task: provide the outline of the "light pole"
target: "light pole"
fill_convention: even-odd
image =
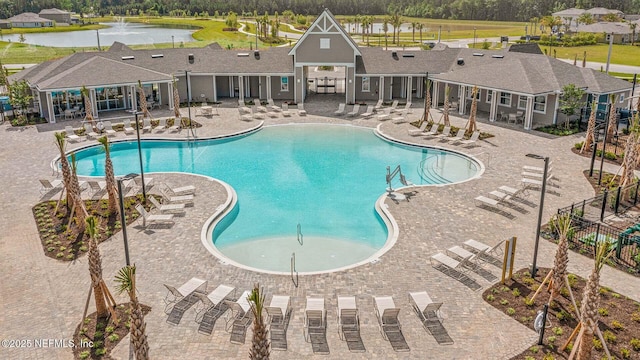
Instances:
[[[258,22],[256,22],[256,33],[255,40],[256,46],[255,44],[255,49],[258,50]]]
[[[191,100],[190,81],[189,72],[187,69],[185,72],[186,85],[187,89],[188,114],[189,122],[189,132],[192,136],[193,134],[192,124],[191,113],[191,108],[190,104]],[[257,51],[257,46],[256,49]]]
[[[172,40],[172,48],[175,48],[174,35],[171,36]]]
[[[130,264],[129,252],[128,245],[128,241],[126,229],[126,222],[124,204],[124,199],[122,183],[124,181],[132,179],[138,176],[136,173],[131,173],[117,179],[117,183],[119,198],[120,212],[121,226],[122,230],[124,247],[125,255],[125,263],[128,267]]]
[[[543,214],[544,200],[546,190],[547,176],[548,171],[549,157],[543,157],[539,155],[530,153],[525,155],[528,157],[540,160],[544,160],[544,168],[542,180],[541,193],[538,218],[536,230],[535,243],[534,248],[533,261],[530,274],[533,279],[536,275],[537,269],[537,259],[539,243],[540,231],[542,218]]]
[[[138,118],[139,113],[137,110],[135,113],[136,130],[139,159],[140,169],[140,173],[142,185],[143,199],[144,204],[146,204],[147,200],[146,193],[143,168],[143,164],[141,148],[141,143],[139,127]]]
[[[476,30],[477,30],[475,26],[474,29],[474,35],[473,37],[474,41],[473,45],[474,43],[474,50],[476,47]]]

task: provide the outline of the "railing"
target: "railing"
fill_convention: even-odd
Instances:
[[[296,288],[298,287],[299,281],[298,273],[296,269],[296,263],[295,256],[295,252],[293,252],[291,256],[291,260],[290,267],[291,277],[292,281]],[[294,271],[295,273],[295,279],[294,276]]]
[[[303,245],[303,235],[301,231],[301,226],[299,222],[297,225],[297,241],[301,244],[299,245]]]
[[[593,221],[603,221],[607,217],[624,213],[630,208],[638,205],[638,192],[640,189],[640,180],[638,182],[621,187],[611,191],[606,190],[601,194],[589,199],[584,200],[566,207],[558,209],[558,215],[562,214],[569,213],[575,216]]]

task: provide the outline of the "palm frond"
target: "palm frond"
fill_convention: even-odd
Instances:
[[[85,220],[87,225],[86,230],[91,239],[94,239],[96,234],[97,234],[98,229],[96,220],[94,216],[87,216]]]
[[[136,269],[135,265],[131,266],[126,266],[120,269],[115,277],[115,281],[117,285],[116,289],[119,294],[126,292],[129,294],[135,292],[135,273]]]

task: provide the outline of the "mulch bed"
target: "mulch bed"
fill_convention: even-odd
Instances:
[[[72,261],[88,251],[88,235],[81,232],[74,219],[69,219],[70,208],[68,210],[63,199],[55,214],[56,200],[51,200],[37,204],[32,209],[45,255],[58,260]],[[99,242],[105,241],[121,230],[120,217],[118,212],[109,213],[107,199],[99,200],[86,200],[85,204],[88,214],[96,217],[99,230],[97,236]],[[139,195],[124,198],[125,216],[129,225],[141,215],[134,209],[136,205],[141,204],[143,197]],[[150,210],[150,206],[146,205],[146,210]]]
[[[600,288],[599,326],[611,355],[616,359],[640,359],[640,303],[605,287]],[[550,297],[545,287],[539,292],[533,302],[527,301],[533,295],[551,269],[539,268],[536,278],[530,278],[528,269],[522,269],[515,273],[513,279],[502,284],[497,283],[483,293],[483,299],[496,308],[527,327],[533,330],[535,317]],[[546,359],[568,359],[575,338],[564,351],[560,350],[578,323],[568,292],[565,287],[562,293],[548,309],[547,322],[542,345],[535,343],[528,349],[513,358],[519,360]],[[569,282],[579,308],[585,282],[583,278],[570,274]],[[606,357],[602,344],[594,340],[593,360]]]
[[[76,327],[73,338],[75,346],[73,349],[74,359],[111,359],[110,353],[129,332],[129,303],[124,303],[116,306],[115,310],[117,322],[111,317],[98,321],[95,312],[89,315]],[[143,315],[147,314],[151,311],[151,307],[141,304]]]

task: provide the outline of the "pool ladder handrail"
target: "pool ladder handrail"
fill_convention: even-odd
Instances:
[[[299,222],[297,225],[297,240],[302,247],[304,241],[303,240],[303,235],[301,231],[301,225]]]
[[[290,269],[292,282],[297,289],[299,282],[299,277],[296,268],[295,252],[293,252],[291,256],[291,267]],[[295,273],[295,280],[294,277],[294,271]]]

